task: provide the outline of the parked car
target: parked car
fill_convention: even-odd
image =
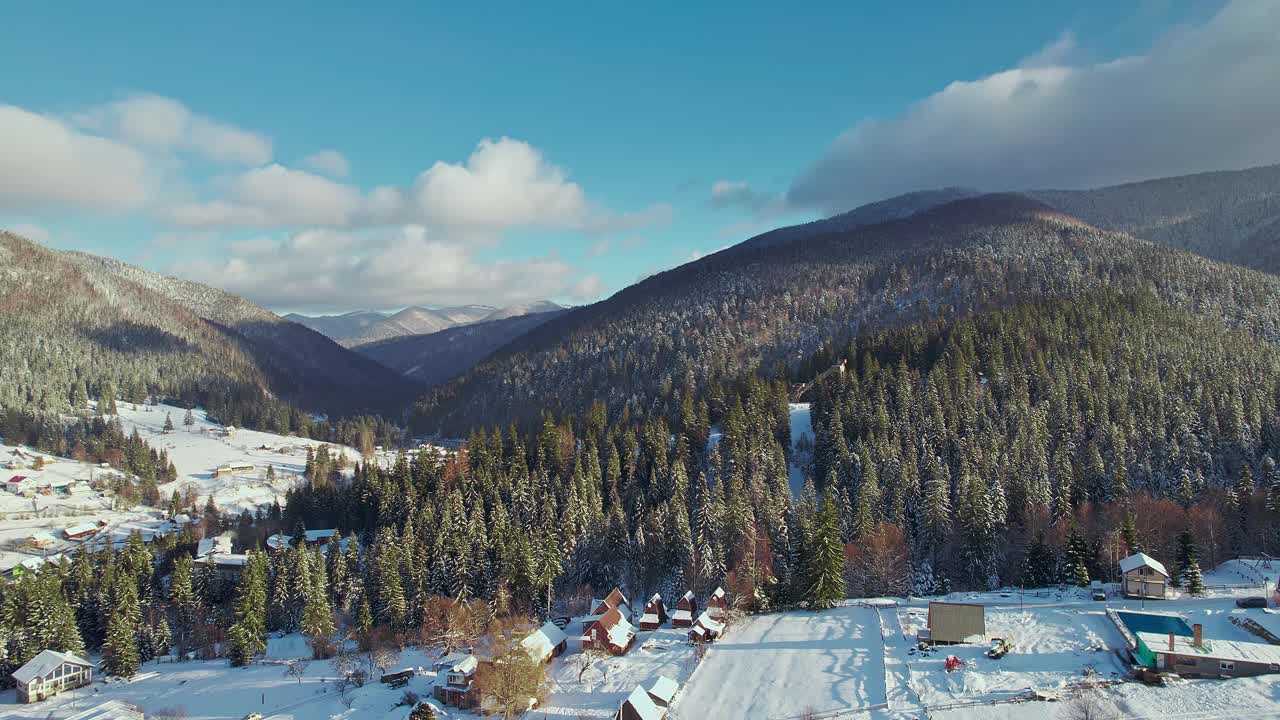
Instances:
[[[1107,594],[1100,580],[1092,580],[1090,586],[1090,595],[1093,600],[1098,601],[1105,601],[1107,598]]]
[[[1261,596],[1252,596],[1250,597],[1238,598],[1236,601],[1236,605],[1241,608],[1267,608],[1267,601],[1265,597]]]

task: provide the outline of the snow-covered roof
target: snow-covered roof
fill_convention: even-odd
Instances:
[[[696,624],[714,632],[718,634],[723,632],[724,626],[722,622],[716,620],[706,612],[703,612],[696,621]]]
[[[248,554],[226,553],[213,553],[197,558],[195,561],[208,564],[211,563],[216,566],[239,567],[246,566],[248,561]]]
[[[721,600],[725,598],[725,592],[722,587],[717,587],[715,591],[711,595],[711,599],[716,600]]]
[[[1201,647],[1194,646],[1194,638],[1174,634],[1174,653],[1179,655],[1203,657],[1222,660],[1272,664],[1280,664],[1280,647],[1268,644],[1204,638]],[[1153,653],[1169,653],[1168,634],[1140,632],[1136,634]]]
[[[337,530],[333,528],[328,529],[312,530],[305,530],[305,539],[307,543],[319,543],[327,540],[331,537],[337,534]],[[267,547],[275,549],[281,549],[289,546],[293,536],[278,533],[269,537],[267,541]]]
[[[64,663],[70,663],[93,668],[93,663],[72,654],[46,649],[37,655],[12,674],[15,681],[25,684],[36,678],[43,677],[57,669]]]
[[[192,518],[188,514],[180,513],[174,516],[173,521],[175,524],[184,525],[192,523]]]
[[[648,601],[649,604],[657,603],[662,601],[661,593],[655,593]]]
[[[661,621],[656,613],[645,613],[640,620],[641,624],[657,624]]]
[[[669,705],[674,697],[679,687],[675,680],[665,676],[660,676],[649,691],[649,694],[664,704]]]
[[[522,640],[521,644],[533,659],[537,661],[544,661],[551,657],[556,647],[566,640],[566,636],[562,630],[552,622],[547,622],[537,630]]]
[[[629,705],[641,720],[661,720],[664,714],[663,710],[657,707],[653,700],[648,693],[643,687],[637,686],[625,702]]]
[[[1144,566],[1152,569],[1164,576],[1169,578],[1169,574],[1164,565],[1144,553],[1140,552],[1125,558],[1120,561],[1120,568],[1123,573],[1127,573],[1140,567]]]
[[[473,673],[478,666],[478,661],[475,655],[468,655],[449,668],[448,672],[465,675],[469,675]]]
[[[692,590],[688,590],[682,597],[683,600],[692,601],[696,598]]]
[[[618,647],[624,648],[628,646],[636,634],[634,628],[626,619],[619,616],[619,620],[607,629],[610,643]]]
[[[683,609],[677,609],[672,616],[673,620],[692,620],[691,611]]]
[[[97,525],[93,523],[83,523],[71,526],[64,529],[64,533],[68,536],[74,536],[97,531]]]

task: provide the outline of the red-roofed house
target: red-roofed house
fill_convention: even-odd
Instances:
[[[4,488],[10,492],[16,494],[22,494],[31,487],[32,483],[29,477],[20,475],[14,475],[4,483]]]
[[[728,613],[728,606],[725,592],[722,587],[717,587],[708,600],[706,612],[713,618],[722,619],[726,617]]]
[[[622,613],[624,617],[630,617],[631,611],[627,598],[621,593],[620,589],[615,587],[603,600],[593,600],[591,616],[601,616],[611,608],[617,608]]]
[[[672,617],[672,626],[676,628],[687,628],[692,626],[694,618],[698,611],[698,606],[694,593],[690,590],[685,593],[680,599],[677,604],[676,610]]]
[[[635,629],[623,616],[617,607],[612,607],[595,620],[587,622],[581,639],[584,650],[593,648],[607,651],[615,655],[625,654],[636,639]]]
[[[644,612],[639,624],[640,629],[646,631],[658,630],[668,619],[667,611],[660,594],[655,593],[646,604],[644,608]]]

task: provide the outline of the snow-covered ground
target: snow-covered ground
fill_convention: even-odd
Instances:
[[[275,499],[283,501],[284,493],[301,481],[301,474],[305,466],[307,448],[317,448],[326,442],[241,429],[224,436],[222,426],[208,420],[203,410],[193,410],[194,426],[183,426],[186,409],[160,404],[135,406],[119,402],[120,417],[127,434],[136,429],[145,441],[156,450],[166,449],[178,472],[178,481],[161,486],[162,497],[166,497],[176,489],[181,493],[188,487],[194,487],[202,499],[212,494],[218,507],[224,511],[237,511],[268,505]],[[215,478],[214,471],[219,465],[251,464],[254,470]],[[359,459],[359,453],[351,448],[329,444],[331,452],[344,453],[351,463]],[[175,430],[166,434],[163,430],[166,416],[171,417]],[[266,480],[267,466],[273,466],[276,477],[274,484]]]
[[[659,677],[665,676],[683,685],[695,667],[693,647],[687,642],[687,631],[666,627],[650,632],[639,631],[636,643],[626,655],[598,661],[582,673],[582,681],[578,681],[579,669],[574,662],[581,649],[581,622],[574,622],[567,627],[568,645],[566,652],[554,661],[550,673],[551,688],[548,698],[532,717],[609,718],[616,712],[619,706],[638,685],[649,689]]]

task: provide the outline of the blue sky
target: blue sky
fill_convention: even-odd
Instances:
[[[0,75],[0,159],[1,223],[54,246],[107,254],[224,287],[279,310],[324,311],[464,302],[502,304],[548,296],[575,303],[598,299],[652,273],[782,224],[807,220],[903,191],[938,184],[971,184],[990,189],[1106,182],[1242,162],[1274,140],[1262,127],[1236,141],[1253,147],[1206,148],[1203,155],[1161,152],[1188,141],[1176,133],[1138,158],[1103,159],[1084,168],[1070,144],[1091,141],[1080,119],[1052,128],[1064,102],[1103,113],[1134,86],[1159,88],[1194,69],[1212,78],[1223,41],[1236,42],[1253,55],[1231,61],[1271,65],[1275,43],[1249,34],[1251,25],[1280,34],[1270,7],[1252,3],[1185,2],[979,3],[811,3],[799,11],[781,3],[424,3],[233,2],[197,4],[115,3],[58,7],[36,2],[10,7],[0,34],[10,70]],[[1195,85],[1123,108],[1138,120],[1175,94],[1201,93]],[[987,149],[1010,136],[1018,160]],[[1260,74],[1241,94],[1272,88]],[[1125,118],[1116,119],[1118,143],[1125,144]]]

